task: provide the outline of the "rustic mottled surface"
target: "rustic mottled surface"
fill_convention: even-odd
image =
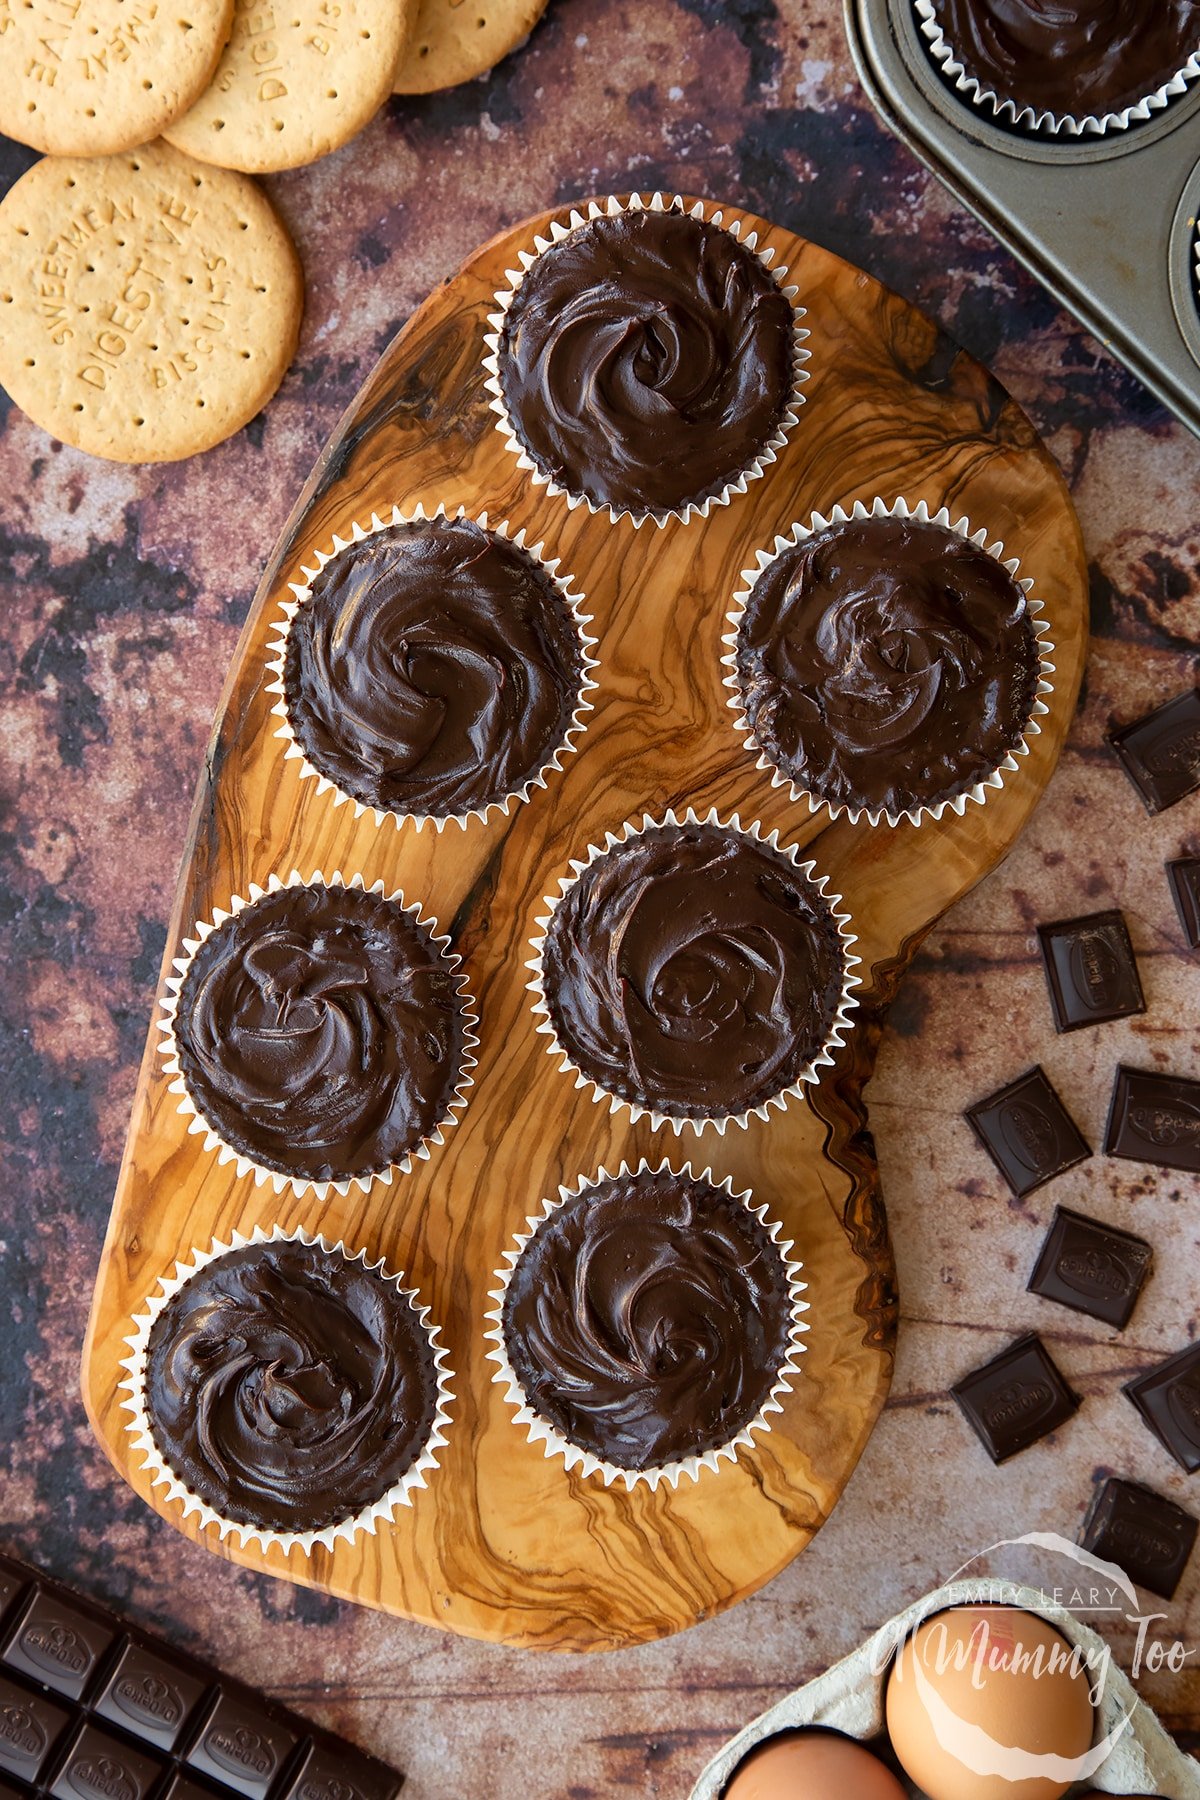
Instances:
[[[1094,1143],[1119,1056],[1195,1074],[1200,1066],[1200,967],[1184,950],[1161,872],[1163,857],[1200,846],[1200,798],[1150,822],[1102,745],[1104,730],[1194,678],[1200,623],[1200,448],[1053,305],[875,122],[852,76],[834,0],[555,0],[527,49],[483,84],[393,108],[347,151],[270,184],[299,241],[311,284],[300,358],[271,409],[234,441],[199,461],[157,471],[109,468],[58,447],[11,409],[0,434],[0,665],[6,700],[0,746],[0,1088],[8,1177],[0,1193],[0,1537],[406,1766],[413,1799],[574,1800],[625,1792],[681,1799],[711,1749],[750,1715],[854,1645],[882,1616],[952,1572],[975,1548],[1034,1527],[1074,1533],[1098,1471],[1130,1473],[1200,1509],[1200,1493],[1146,1434],[1118,1390],[1130,1373],[1197,1334],[1198,1184],[1096,1157],[1022,1205],[1007,1199],[960,1117],[962,1105],[1041,1058]],[[222,677],[265,555],[315,454],[380,349],[421,296],[499,226],[565,197],[638,183],[728,195],[856,259],[933,313],[1026,403],[1070,475],[1092,560],[1095,644],[1081,713],[1058,775],[1017,852],[928,941],[898,1003],[869,1096],[900,1269],[904,1323],[891,1403],[839,1510],[809,1552],[755,1600],[669,1643],[605,1658],[545,1660],[474,1646],[238,1573],[184,1541],[121,1488],[90,1438],[77,1395],[76,1358],[148,1015],[192,785]],[[1060,1198],[1145,1232],[1159,1249],[1158,1273],[1122,1340],[1026,1296],[1023,1284],[1045,1221]],[[1020,1327],[1037,1324],[1086,1404],[1061,1437],[994,1471],[945,1397],[946,1385]],[[1035,921],[1113,904],[1126,908],[1151,1007],[1144,1019],[1054,1039],[1031,933]],[[1166,1622],[1195,1647],[1187,1675],[1145,1679],[1142,1689],[1178,1728],[1200,1727],[1200,1557]],[[27,158],[1,145],[10,176]]]

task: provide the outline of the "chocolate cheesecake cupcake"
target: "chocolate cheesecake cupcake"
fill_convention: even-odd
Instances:
[[[528,795],[560,761],[581,729],[596,660],[568,585],[517,537],[460,514],[406,517],[395,508],[390,523],[355,532],[296,589],[271,649],[279,732],[306,774],[377,818],[466,822]]]
[[[571,868],[534,944],[532,991],[550,1050],[619,1108],[680,1130],[764,1118],[831,1064],[855,1003],[848,919],[807,864],[756,828],[689,813],[632,826]]]
[[[444,1438],[450,1387],[444,1355],[415,1291],[403,1289],[402,1279],[326,1240],[277,1228],[196,1254],[167,1279],[136,1321],[124,1388],[132,1431],[158,1484],[225,1534],[306,1549],[371,1529],[421,1486]]]
[[[550,490],[616,519],[627,512],[636,524],[705,512],[763,473],[794,425],[805,358],[792,290],[740,225],[658,197],[596,204],[536,241],[512,287],[498,294],[485,363],[500,427],[518,458]]]
[[[730,617],[726,680],[739,731],[777,782],[817,807],[896,824],[981,800],[1013,770],[1047,708],[1040,696],[1050,691],[1047,631],[1030,584],[963,520],[953,527],[945,508],[932,519],[925,507],[876,502],[798,527],[760,560]]]
[[[347,1190],[393,1171],[407,1172],[414,1157],[425,1157],[464,1104],[473,1057],[475,1019],[456,957],[402,896],[385,897],[382,886],[293,876],[286,885],[277,878],[199,927],[164,1002],[163,1051],[181,1107],[224,1160],[237,1159],[238,1171],[303,1191]]]
[[[797,1370],[806,1308],[790,1246],[747,1194],[734,1194],[731,1182],[672,1168],[665,1161],[656,1169],[646,1164],[564,1188],[508,1256],[488,1334],[500,1381],[533,1439],[587,1474],[654,1486],[718,1466],[763,1431]]]
[[[916,16],[938,69],[957,91],[1008,124],[1033,132],[1095,134],[1148,120],[1200,74],[1200,0],[1012,0],[914,0]]]

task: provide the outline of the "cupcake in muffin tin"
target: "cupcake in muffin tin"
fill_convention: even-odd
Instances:
[[[910,0],[929,54],[945,81],[968,102],[1000,123],[1025,133],[1070,139],[1122,131],[1146,122],[1180,96],[1200,74],[1200,0],[1074,0],[1073,5],[1050,4],[1045,0]]]

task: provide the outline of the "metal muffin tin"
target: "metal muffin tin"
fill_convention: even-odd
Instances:
[[[1196,272],[1197,216],[1200,212],[1200,83],[1147,122],[1095,137],[1059,139],[1023,133],[998,122],[941,78],[916,19],[912,0],[846,0],[846,23],[851,50],[863,85],[888,126],[1070,311],[1199,437],[1200,433],[1200,316]]]

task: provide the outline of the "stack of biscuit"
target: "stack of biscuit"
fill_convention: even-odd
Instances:
[[[303,306],[303,276],[293,244],[269,201],[249,177],[297,167],[341,147],[370,121],[390,93],[428,93],[483,73],[527,35],[547,0],[249,0],[0,0],[0,132],[47,154],[0,201],[0,382],[35,422],[66,443],[120,462],[169,461],[212,447],[247,423],[275,392],[295,352]]]

